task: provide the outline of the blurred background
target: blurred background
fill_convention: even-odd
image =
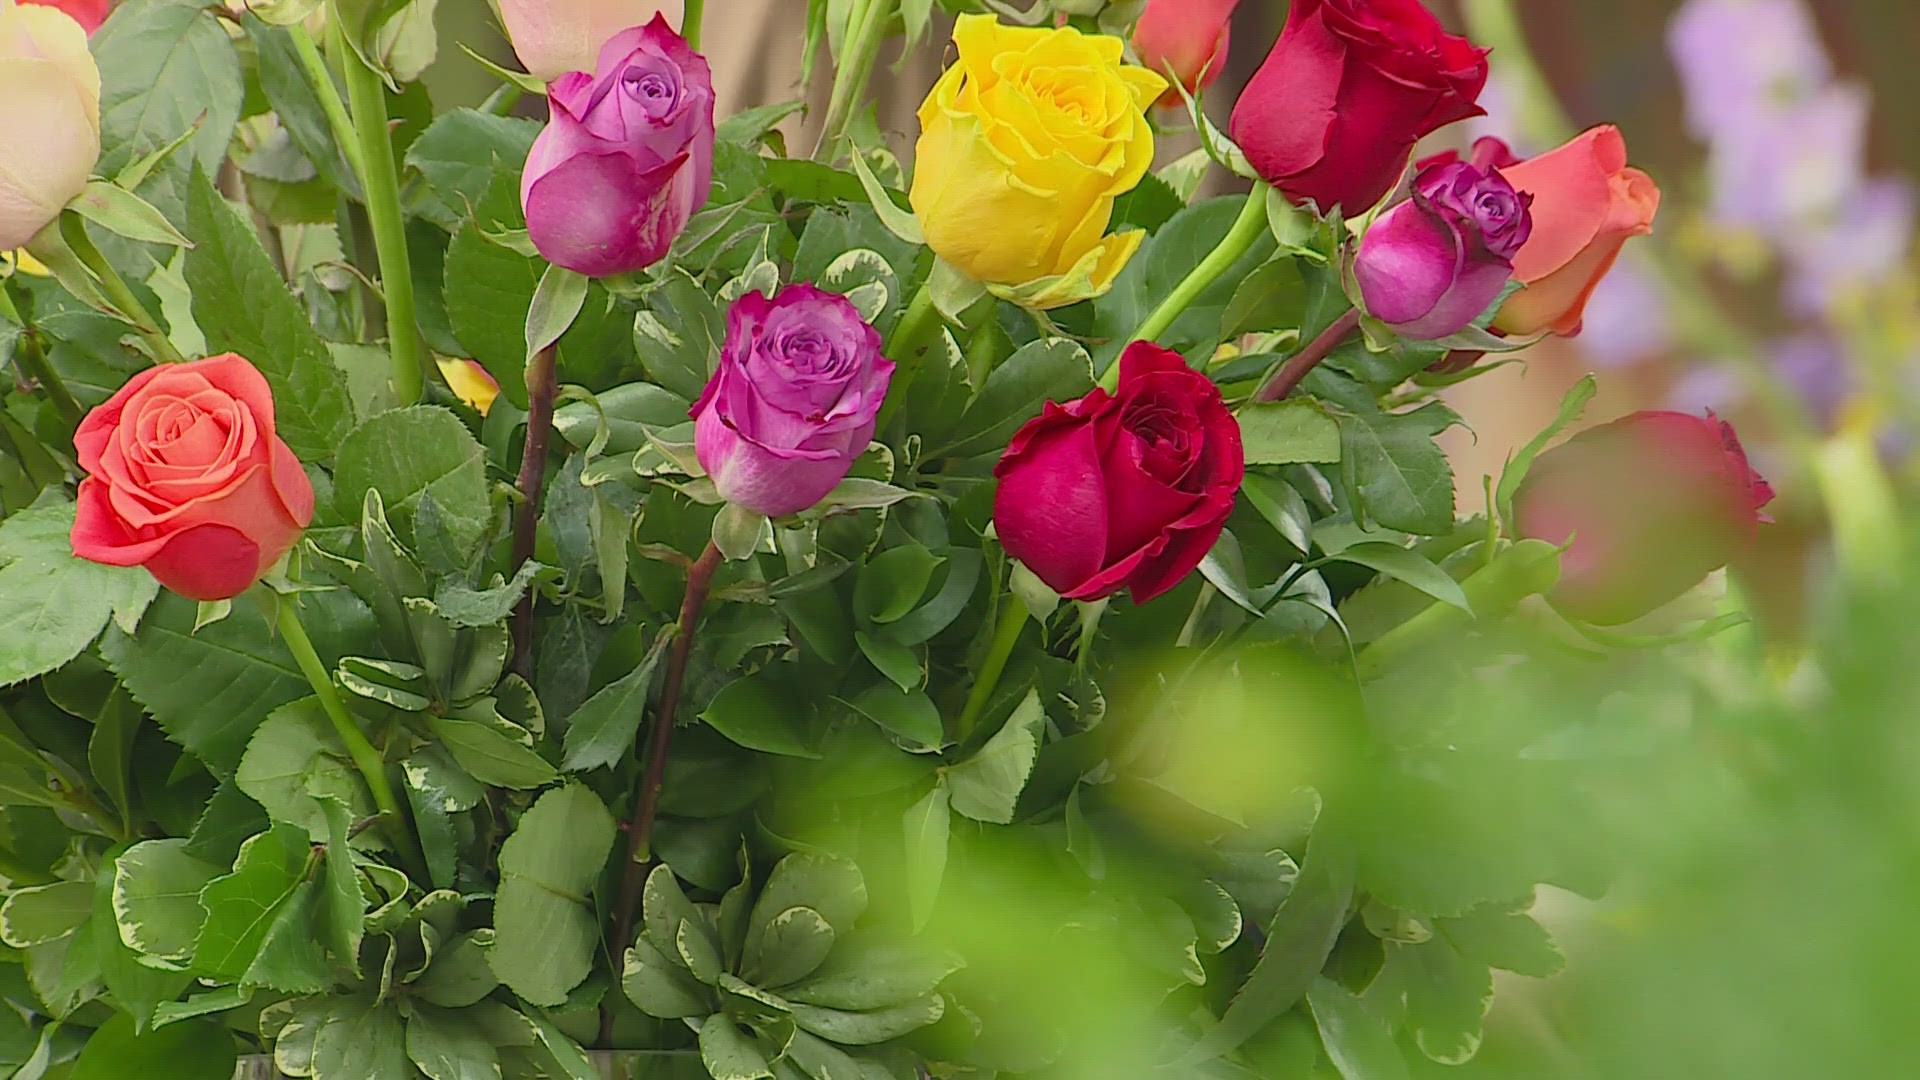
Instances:
[[[1473,431],[1450,434],[1465,511],[1477,511],[1479,482],[1551,419],[1565,390],[1590,370],[1601,377],[1589,424],[1643,408],[1714,409],[1731,418],[1780,495],[1761,550],[1731,585],[1759,617],[1755,626],[1641,660],[1513,685],[1463,678],[1455,711],[1543,734],[1526,760],[1582,760],[1586,816],[1556,824],[1559,842],[1610,866],[1609,888],[1541,890],[1537,911],[1570,959],[1558,979],[1501,981],[1477,1057],[1448,1067],[1408,1054],[1416,1076],[1896,1079],[1920,1074],[1910,1003],[1919,999],[1920,793],[1920,592],[1895,493],[1913,488],[1920,313],[1913,258],[1920,133],[1910,106],[1920,88],[1920,3],[1904,0],[1429,0],[1447,21],[1495,48],[1487,117],[1442,135],[1444,145],[1496,134],[1530,155],[1598,122],[1621,126],[1634,159],[1666,192],[1654,238],[1635,242],[1592,306],[1582,338],[1549,342],[1451,394]],[[710,0],[706,25],[723,111],[801,97],[824,102],[825,80],[799,85],[802,0]],[[484,0],[442,0],[442,59],[428,79],[440,106],[479,102],[497,84],[454,44],[511,60]],[[875,78],[880,124],[908,154],[917,105],[943,63],[943,35]],[[1207,99],[1223,127],[1238,87],[1259,66],[1286,16],[1283,0],[1244,0],[1235,19],[1231,68]],[[1526,806],[1492,806],[1470,839],[1488,846]],[[1183,117],[1164,115],[1168,158],[1194,146]],[[1047,981],[1048,993],[1084,994],[1101,981],[1076,968],[1071,987]],[[1521,26],[1497,18],[1517,7]]]

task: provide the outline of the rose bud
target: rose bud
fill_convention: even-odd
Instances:
[[[485,417],[500,394],[499,384],[482,364],[470,359],[438,358],[437,364],[450,389],[458,399]]]
[[[1498,165],[1501,173],[1516,189],[1533,194],[1531,235],[1514,259],[1514,277],[1527,286],[1508,300],[1493,324],[1500,332],[1523,337],[1546,331],[1570,337],[1579,332],[1587,303],[1629,238],[1650,233],[1661,201],[1660,189],[1646,173],[1628,166],[1626,146],[1617,127],[1603,126],[1591,129],[1556,151],[1519,163],[1499,140],[1483,139],[1476,147],[1476,161]]]
[[[1687,592],[1714,571],[1742,557],[1753,545],[1764,507],[1775,497],[1772,488],[1753,470],[1731,426],[1710,413],[1703,417],[1677,412],[1642,412],[1586,431],[1540,456],[1515,495],[1513,527],[1518,536],[1572,544],[1563,556],[1561,580],[1548,599],[1563,613],[1598,625],[1616,625],[1638,619]]]
[[[1246,471],[1240,428],[1211,379],[1189,367],[1180,355],[1147,342],[1135,342],[1122,354],[1119,388],[1112,396],[1100,388],[1065,406],[1049,402],[1041,415],[1016,433],[996,469],[995,528],[1003,548],[1064,598],[1096,601],[1128,588],[1135,603],[1143,603],[1175,587],[1201,562],[1221,535]]]
[[[534,143],[524,169],[521,192],[531,242],[549,262],[594,278],[634,272],[661,260],[694,213],[707,201],[711,185],[715,136],[713,91],[708,63],[658,16],[650,24],[621,32],[602,48],[596,75],[572,71],[553,83],[548,94],[552,119]]]
[[[90,35],[104,23],[111,12],[113,0],[22,0],[26,4],[50,7],[66,13]]]
[[[618,33],[662,16],[662,4],[647,0],[498,0],[497,8],[515,53],[527,70],[542,81],[551,83],[570,71],[592,70],[603,46]]]
[[[266,380],[249,361],[233,353],[183,364],[158,366],[141,372],[83,420],[73,438],[79,461],[88,475],[80,485],[71,541],[76,556],[114,566],[144,565],[164,586],[185,597],[206,601],[228,599],[242,593],[271,568],[299,538],[314,513],[314,490],[298,459],[276,433],[274,403]]]
[[[958,58],[922,103],[910,202],[930,248],[948,263],[1010,301],[1035,310],[1055,309],[1106,293],[1146,236],[1138,229],[1107,236],[1116,198],[1135,188],[1152,164],[1155,140],[1144,111],[1166,89],[1166,81],[1148,70],[1122,63],[1122,41],[1073,29],[1003,27],[990,15],[962,14],[953,32]]]
[[[1131,41],[1143,65],[1157,74],[1167,75],[1170,71],[1189,94],[1196,95],[1217,80],[1224,70],[1229,56],[1231,17],[1240,0],[1150,0],[1134,29]],[[1171,86],[1160,98],[1159,104],[1170,107],[1182,104],[1180,92]]]
[[[881,355],[881,338],[846,298],[803,283],[786,286],[772,301],[752,290],[733,303],[718,367],[694,408],[697,456],[725,500],[774,518],[809,509],[832,491],[870,444],[895,365]]]
[[[100,76],[88,49],[86,30],[64,11],[44,6],[16,7],[14,0],[0,0],[0,114],[6,117],[0,125],[0,251],[22,247],[51,222],[86,185],[100,154],[99,118]]]
[[[1350,218],[1376,205],[1399,181],[1417,141],[1442,126],[1485,113],[1476,103],[1489,74],[1485,51],[1447,32],[1417,0],[1294,0],[1286,25],[1270,56],[1239,98],[1230,121],[1231,134],[1257,172],[1295,203],[1311,203],[1324,213],[1339,205]]]
[[[1445,338],[1469,326],[1496,301],[1512,275],[1512,259],[1526,241],[1531,228],[1530,197],[1516,192],[1497,172],[1460,161],[1426,167],[1416,177],[1411,198],[1384,213],[1365,234],[1353,268],[1368,313],[1411,341]]]

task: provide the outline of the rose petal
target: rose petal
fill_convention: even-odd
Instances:
[[[244,533],[220,524],[203,524],[171,535],[145,565],[161,583],[175,593],[194,600],[211,601],[230,599],[242,593],[256,581],[261,569],[261,549]]]

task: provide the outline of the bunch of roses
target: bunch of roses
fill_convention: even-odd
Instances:
[[[910,201],[928,246],[947,265],[1004,299],[1041,312],[1104,294],[1143,242],[1141,230],[1110,232],[1116,200],[1138,185],[1154,158],[1149,108],[1170,89],[1159,67],[1197,88],[1216,72],[1233,3],[1159,3],[1150,4],[1135,45],[1147,67],[1125,63],[1123,41],[1070,28],[1013,28],[984,15],[961,15],[953,37],[957,58],[924,100]],[[996,532],[1003,547],[1062,596],[1094,601],[1127,589],[1141,603],[1177,585],[1211,550],[1232,510],[1245,468],[1238,424],[1216,385],[1176,354],[1139,340],[1121,356],[1117,385],[1047,408],[1013,437],[997,470]],[[1517,161],[1497,142],[1420,163],[1406,199],[1380,213],[1351,259],[1358,303],[1375,319],[1408,339],[1443,340],[1471,326],[1520,283],[1490,321],[1501,334],[1577,333],[1586,300],[1629,237],[1650,230],[1660,195],[1647,176],[1629,167],[1619,131],[1603,126],[1534,161]],[[659,17],[639,28],[603,27],[604,5],[507,3],[500,8],[523,62],[549,84],[550,120],[527,159],[521,190],[530,241],[550,263],[593,278],[629,274],[659,263],[708,197],[714,166],[714,95],[708,63]],[[244,360],[222,357],[138,377],[88,420],[77,443],[88,472],[73,536],[77,552],[106,562],[142,563],[186,595],[214,599],[239,593],[286,551],[312,512],[309,482],[274,434],[271,399]],[[1231,134],[1260,177],[1297,205],[1353,218],[1379,205],[1400,182],[1418,139],[1472,115],[1489,73],[1486,52],[1447,32],[1417,0],[1294,0],[1284,32],[1233,110]],[[1594,619],[1630,619],[1725,561],[1749,537],[1766,493],[1724,424],[1651,415],[1594,434],[1550,455],[1521,499],[1520,528],[1556,542],[1575,537],[1561,600]],[[797,283],[770,297],[750,291],[732,305],[724,349],[694,412],[699,459],[724,499],[769,517],[797,514],[828,495],[873,438],[895,367],[878,334],[846,299]],[[84,36],[0,0],[4,84],[37,78],[55,103],[94,124],[98,83],[83,76]],[[0,142],[0,248],[28,239],[74,194],[91,164],[47,158],[21,170],[10,142]],[[1645,553],[1676,534],[1698,539],[1683,568],[1651,575]],[[1641,493],[1640,508],[1603,507],[1585,494],[1598,480]]]

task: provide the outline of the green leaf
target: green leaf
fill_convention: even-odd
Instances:
[[[1023,346],[993,371],[979,394],[969,406],[953,435],[943,446],[929,452],[928,457],[967,457],[1000,452],[1017,429],[1039,414],[1047,401],[1064,402],[1081,397],[1093,387],[1093,369],[1086,350],[1074,341],[1048,337]]]
[[[69,539],[75,510],[71,503],[20,510],[0,522],[0,595],[7,599],[0,607],[0,686],[6,686],[62,667],[89,646],[112,618],[124,628],[137,624],[159,587],[143,567],[109,567],[75,557]]]
[[[1242,492],[1258,512],[1303,556],[1311,550],[1313,518],[1304,498],[1294,487],[1281,477],[1258,472],[1249,472],[1243,482]]]
[[[905,871],[912,928],[918,934],[930,921],[939,895],[946,868],[951,825],[950,796],[945,781],[941,779],[926,796],[905,812],[903,823],[906,849]],[[797,999],[817,1004],[859,1007],[840,1000],[824,1000],[817,995]]]
[[[87,219],[121,236],[137,241],[191,248],[193,244],[175,228],[160,211],[130,191],[104,180],[93,180],[68,206]]]
[[[1342,469],[1348,472],[1369,518],[1387,528],[1423,535],[1440,535],[1450,531],[1454,523],[1455,497],[1453,472],[1444,453],[1432,439],[1459,419],[1444,405],[1433,403],[1408,413],[1393,414],[1371,409],[1350,414],[1340,420],[1343,450]]]
[[[1555,420],[1513,455],[1502,472],[1495,496],[1495,504],[1502,520],[1510,527],[1514,517],[1513,500],[1538,456],[1557,435],[1582,417],[1588,404],[1597,392],[1597,380],[1589,374],[1573,386],[1564,397]]]
[[[1216,249],[1238,219],[1246,197],[1235,195],[1216,198],[1181,210],[1150,237],[1116,280],[1110,292],[1094,301],[1093,336],[1110,342],[1098,350],[1094,367],[1103,371],[1113,363],[1143,320],[1185,279],[1189,272]],[[1276,250],[1270,235],[1263,235],[1242,258],[1200,293],[1157,341],[1162,345],[1189,355],[1210,356],[1223,337],[1221,327],[1223,313],[1239,288]]]
[[[832,950],[836,935],[834,929],[820,913],[808,907],[794,907],[780,913],[769,922],[761,942],[759,962],[748,974],[757,986],[780,988],[804,978],[818,968]]]
[[[1493,998],[1493,982],[1487,965],[1463,957],[1446,938],[1437,936],[1422,944],[1386,943],[1386,962],[1367,994],[1369,1000],[1377,995],[1393,1005],[1404,1005],[1406,1021],[1422,1054],[1443,1065],[1461,1065],[1475,1057],[1483,1039],[1483,1021]]]
[[[544,268],[541,262],[492,241],[490,234],[526,228],[519,202],[519,163],[525,156],[495,169],[483,196],[468,207],[456,207],[464,221],[447,248],[443,282],[445,306],[452,332],[469,354],[481,363],[498,382],[505,397],[520,409],[527,408],[525,372],[527,317]]]
[[[1274,402],[1253,402],[1242,407],[1238,414],[1248,465],[1276,465],[1338,462],[1341,458],[1340,426],[1319,403],[1306,397]]]
[[[436,213],[436,221],[456,233],[467,222],[469,210],[482,204],[497,171],[517,174],[541,128],[537,122],[462,108],[451,110],[436,117],[406,151],[406,166],[419,171],[444,205],[444,219]]]
[[[336,796],[354,813],[365,815],[372,811],[372,799],[317,697],[308,697],[276,709],[256,732],[234,775],[238,788],[263,807],[274,821],[294,824],[314,837],[326,837],[330,826],[323,802]]]
[[[242,108],[244,88],[241,64],[226,28],[202,5],[181,0],[152,0],[146,3],[124,5],[88,42],[100,75],[100,138],[102,153],[94,172],[109,177],[190,134],[190,151],[172,154],[157,164],[138,186],[148,201],[172,215],[184,207],[193,169],[214,173],[226,156]]]
[[[694,978],[683,965],[669,959],[643,935],[626,954],[622,984],[623,991],[636,1007],[648,1015],[664,1019],[696,1018],[709,1016],[715,1011],[710,991]]]
[[[336,961],[357,977],[360,973],[359,952],[366,928],[367,896],[362,890],[349,843],[354,822],[351,810],[339,799],[330,798],[320,801],[326,820],[327,842],[323,886],[320,896],[321,919],[320,936]]]
[[[1037,692],[1030,690],[1000,730],[971,759],[944,770],[953,810],[975,820],[1004,825],[1012,822],[1018,799],[1033,768],[1045,718]]]
[[[249,987],[228,986],[199,994],[191,995],[184,1001],[163,1001],[154,1011],[154,1027],[164,1027],[184,1020],[226,1012],[247,1005],[254,998],[255,990]],[[192,976],[182,973],[181,978],[190,980]]]
[[[342,519],[359,522],[367,493],[376,490],[401,536],[411,535],[411,519],[424,493],[431,493],[447,532],[457,547],[466,548],[476,542],[491,521],[485,450],[451,411],[436,406],[421,406],[381,413],[356,428],[339,443],[335,471],[335,507]]]
[[[475,628],[494,625],[506,619],[518,605],[528,590],[536,581],[558,577],[558,570],[530,560],[523,564],[511,580],[484,590],[471,589],[450,578],[441,581],[433,599],[440,616],[456,627]]]
[[[1223,339],[1233,339],[1245,334],[1295,328],[1302,324],[1307,295],[1306,274],[1321,272],[1311,270],[1299,259],[1290,255],[1280,255],[1262,264],[1238,284],[1223,312],[1220,332]]]
[[[191,972],[161,969],[151,966],[122,940],[115,913],[114,898],[117,859],[110,857],[103,860],[98,878],[94,883],[91,920],[88,931],[94,935],[104,985],[123,1011],[130,1016],[136,1033],[145,1032],[160,1006],[171,1002],[193,983]]]
[[[766,516],[739,504],[728,503],[722,505],[713,522],[711,537],[714,544],[728,561],[743,561],[752,557],[760,548],[763,537],[768,534],[769,524]]]
[[[727,1015],[715,1015],[700,1026],[699,1039],[702,1062],[712,1080],[770,1080],[773,1076],[766,1054],[758,1046],[752,1036],[741,1030]]]
[[[958,958],[932,949],[924,942],[903,942],[877,932],[861,931],[841,938],[825,963],[807,979],[782,989],[781,995],[789,1001],[841,1010],[868,1011],[914,1001],[932,993],[947,977],[964,966]]]
[[[1388,1022],[1369,1012],[1364,1001],[1333,980],[1316,976],[1307,993],[1308,1005],[1321,1037],[1322,1044],[1340,1076],[1348,1080],[1403,1080],[1409,1074]]]
[[[1474,614],[1465,593],[1457,582],[1439,567],[1417,552],[1388,543],[1369,542],[1354,545],[1328,557],[1332,561],[1344,561],[1368,567],[1401,581],[1440,601],[1457,608],[1469,615]]]
[[[864,875],[853,861],[827,854],[801,853],[787,856],[778,863],[752,910],[743,955],[745,968],[757,971],[770,941],[773,925],[786,911],[803,907],[813,910],[839,935],[851,933],[855,922],[867,906],[867,891]]]
[[[92,1034],[67,1076],[71,1080],[123,1080],[133,1077],[226,1078],[234,1075],[237,1057],[234,1039],[225,1026],[210,1020],[175,1023],[161,1030],[138,1034],[130,1017],[115,1014]]]
[[[224,873],[224,868],[189,854],[187,840],[173,838],[141,842],[129,848],[116,860],[112,880],[112,909],[120,940],[132,950],[155,959],[180,964],[190,961],[207,914],[200,903],[200,893],[210,881]]]
[[[394,1007],[359,998],[334,998],[313,1039],[311,1075],[319,1080],[408,1076],[410,1067],[402,1019]]]
[[[57,940],[71,934],[87,922],[91,914],[93,886],[89,881],[62,881],[51,884],[14,889],[0,906],[0,941],[16,949],[23,949]]]
[[[689,402],[700,398],[726,335],[725,317],[708,294],[682,268],[670,267],[660,285],[647,295],[646,306],[635,319],[635,341],[638,354],[651,380]]]
[[[914,244],[925,244],[925,239],[920,224],[912,211],[901,207],[895,201],[891,192],[884,188],[860,152],[849,155],[852,166],[874,210],[885,227],[901,240]]]
[[[415,1009],[406,1021],[405,1044],[408,1057],[429,1080],[498,1080],[501,1074],[496,1050],[483,1029],[458,1013],[425,1007]]]
[[[501,882],[495,898],[496,943],[488,955],[489,964],[502,982],[527,1001],[536,1005],[557,1006],[589,975],[600,944],[599,924],[590,894],[616,838],[613,818],[593,791],[576,784],[546,792],[523,817],[499,852]]]
[[[803,1030],[840,1045],[872,1045],[898,1038],[938,1021],[945,1013],[945,999],[937,994],[930,995],[878,1010],[857,1012],[829,1009],[795,1003],[790,1007],[793,1020]]]
[[[525,331],[526,359],[529,364],[538,352],[555,343],[568,331],[581,311],[587,297],[590,281],[587,277],[559,266],[550,265],[543,274],[530,304]]]
[[[924,691],[917,689],[902,691],[892,685],[882,684],[868,688],[845,703],[881,727],[904,749],[914,753],[936,753],[947,744],[942,720],[937,707]]]
[[[855,611],[866,620],[882,624],[896,621],[917,606],[935,571],[945,561],[918,544],[907,544],[884,551],[874,557],[860,570],[854,594]]]
[[[634,750],[636,737],[658,665],[675,635],[671,630],[662,630],[657,636],[638,666],[588,699],[568,720],[562,767],[568,771],[581,771],[614,766]]]
[[[112,628],[102,642],[101,653],[120,680],[153,715],[171,739],[195,754],[218,776],[232,775],[255,729],[273,709],[313,693],[290,655],[252,605],[243,605],[229,618],[193,633],[196,604],[170,594],[154,604],[136,637]]]
[[[187,229],[197,245],[185,255],[185,279],[192,292],[194,318],[212,351],[240,353],[260,369],[273,393],[277,432],[305,461],[332,458],[353,425],[353,408],[346,379],[250,228],[214,189],[204,175],[197,175],[189,189],[186,212]]]
[[[731,682],[716,693],[700,719],[738,745],[763,752],[783,756],[818,759],[821,755],[806,745],[801,738],[805,707],[766,673],[762,673]]]
[[[199,896],[207,915],[194,951],[194,970],[222,981],[266,986],[292,993],[315,993],[330,984],[330,975],[312,928],[313,887],[308,879],[316,859],[304,831],[290,824],[279,824],[243,844],[233,872],[208,882]]]
[[[481,720],[436,716],[428,716],[428,725],[434,736],[462,767],[483,783],[523,790],[541,787],[557,778],[560,772],[536,752],[496,726]]]
[[[1532,903],[1530,899],[1517,905],[1494,904],[1482,905],[1463,917],[1435,920],[1436,929],[1464,956],[1471,957],[1489,966],[1536,978],[1546,978],[1557,974],[1565,966],[1565,959],[1547,931],[1526,912]]]
[[[464,932],[439,948],[426,972],[412,984],[412,992],[423,1000],[447,1008],[466,1008],[486,998],[501,983],[486,959],[497,936],[491,927]]]

